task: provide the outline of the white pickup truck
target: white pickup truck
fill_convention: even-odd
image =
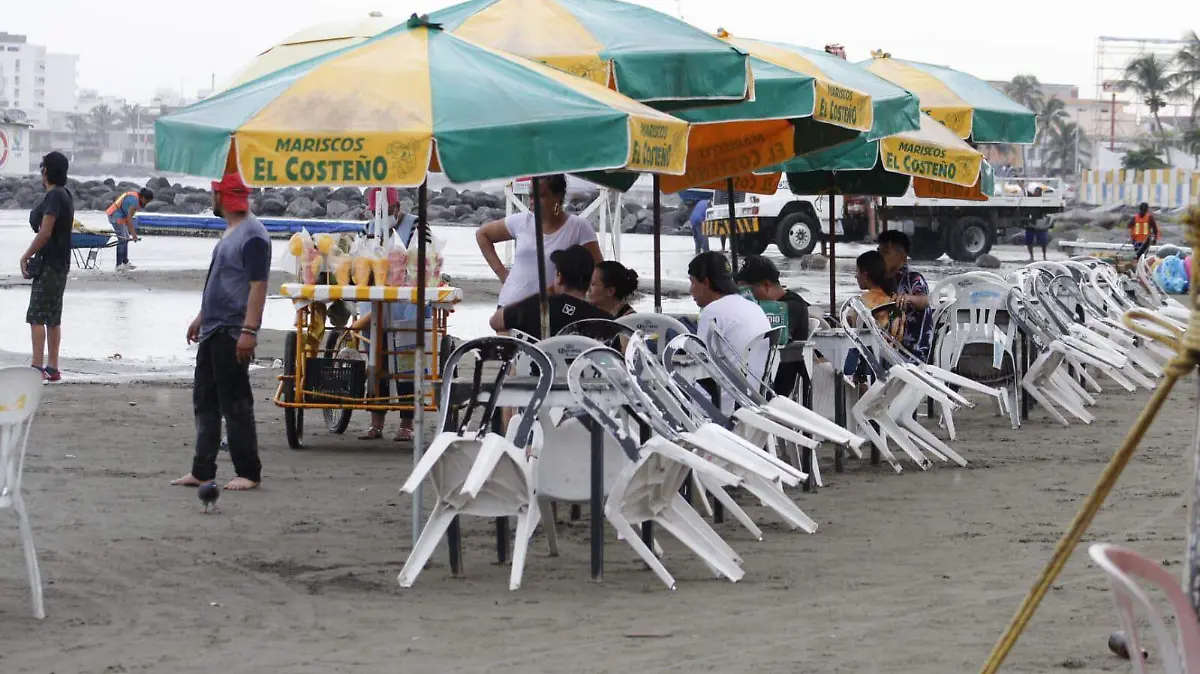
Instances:
[[[1063,211],[1065,195],[1063,182],[1056,178],[1006,178],[996,177],[994,196],[985,202],[915,197],[911,188],[905,196],[888,198],[886,208],[877,207],[877,220],[888,220],[889,228],[904,231],[912,238],[912,258],[920,260],[935,260],[945,253],[955,260],[969,262],[990,251],[997,238],[1009,229],[1048,228],[1048,215]],[[829,196],[800,196],[790,193],[785,176],[777,193],[770,196],[744,195],[736,207],[739,253],[758,254],[774,243],[785,257],[798,257],[811,253],[829,228]],[[841,240],[860,241],[868,234],[868,197],[836,196],[834,202],[836,236]],[[728,232],[728,207],[720,203],[710,208],[706,213],[705,231],[714,237]],[[715,200],[723,201],[719,192]]]

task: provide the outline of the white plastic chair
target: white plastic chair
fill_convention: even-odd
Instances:
[[[568,385],[584,410],[630,453],[638,454],[638,461],[629,463],[612,486],[605,504],[604,515],[622,538],[672,591],[676,586],[675,580],[634,528],[634,524],[649,521],[661,527],[694,552],[714,574],[734,582],[742,578],[741,559],[680,495],[679,490],[691,470],[727,486],[738,485],[739,478],[673,442],[676,432],[655,411],[628,371],[619,353],[609,347],[596,347],[579,356],[572,365],[568,377]],[[610,408],[622,406],[629,409],[658,432],[643,444],[635,439],[629,425]],[[597,382],[597,375],[604,384],[602,393],[588,386]]]
[[[550,358],[535,347],[510,337],[487,337],[466,342],[452,353],[446,364],[447,381],[452,380],[460,360],[467,355],[476,355],[476,383],[484,363],[499,363],[498,376],[489,391],[473,389],[466,413],[458,430],[439,432],[400,490],[411,495],[426,478],[432,483],[436,505],[397,579],[402,587],[411,587],[454,518],[460,514],[494,518],[514,515],[517,520],[510,581],[510,591],[520,587],[529,540],[540,518],[536,484],[536,458],[528,453],[531,445],[536,456],[540,432],[535,421],[555,375]],[[531,359],[538,366],[539,378],[525,409],[526,416],[513,418],[504,436],[491,431],[491,422],[496,410],[497,398],[518,355]],[[451,414],[453,386],[443,386],[438,427],[445,428],[447,414]],[[482,404],[484,409],[476,431],[467,431],[474,409]]]
[[[1139,609],[1149,623],[1158,645],[1158,657],[1166,674],[1200,674],[1200,625],[1193,607],[1183,591],[1177,578],[1158,563],[1134,551],[1108,544],[1095,544],[1089,547],[1089,556],[1110,577],[1117,614],[1127,640],[1132,670],[1137,674],[1145,674],[1146,670],[1139,638],[1135,609]],[[1146,582],[1166,594],[1180,639],[1177,645],[1166,623],[1142,590],[1138,580]]]
[[[34,617],[42,620],[45,616],[42,583],[30,525],[22,490],[22,473],[25,454],[33,417],[41,401],[43,389],[43,380],[41,372],[30,367],[0,368],[0,510],[12,508],[17,516],[31,590]]]
[[[633,313],[616,319],[616,322],[629,327],[635,331],[643,333],[651,352],[660,355],[670,341],[681,334],[687,334],[691,331],[677,318],[663,314],[645,313]]]

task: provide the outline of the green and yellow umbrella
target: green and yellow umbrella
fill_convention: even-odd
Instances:
[[[381,12],[371,12],[366,18],[326,22],[307,27],[289,36],[279,43],[265,50],[243,67],[226,83],[215,90],[212,95],[236,87],[297,63],[363,42],[386,30],[393,28],[403,21],[394,17],[385,17]]]
[[[432,14],[430,20],[442,24],[448,32],[480,44],[538,61],[613,89],[641,102],[726,102],[753,98],[753,79],[746,54],[679,19],[645,7],[612,0],[471,0]]]
[[[683,173],[688,124],[604,88],[547,67],[473,43],[418,21],[354,46],[302,62],[183,109],[156,122],[156,166],[161,170],[216,177],[223,175],[232,145],[236,147],[236,163],[247,184],[258,186],[307,185],[412,186],[423,184],[428,170],[439,170],[456,183],[515,176],[620,168],[655,173]]]
[[[986,82],[968,74],[945,67],[892,58],[886,54],[877,54],[872,60],[860,63],[869,71],[916,94],[920,100],[922,110],[954,132],[959,138],[980,143],[1031,144],[1036,134],[1036,115]]]

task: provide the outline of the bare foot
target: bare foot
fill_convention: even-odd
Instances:
[[[199,480],[189,473],[185,476],[172,481],[170,485],[177,486],[183,486],[198,487],[206,482]]]
[[[245,478],[237,477],[228,483],[224,488],[225,490],[236,491],[247,491],[259,488],[260,483],[251,481]]]

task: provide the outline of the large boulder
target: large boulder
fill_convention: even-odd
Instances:
[[[140,191],[141,187],[135,183],[126,181],[122,181],[116,184],[116,191],[122,193],[132,191]]]
[[[288,204],[284,214],[287,216],[297,218],[309,218],[313,217],[316,206],[315,202],[311,199],[303,196],[298,196]]]
[[[430,198],[428,201],[428,206],[432,206],[443,207],[447,206],[449,202],[447,198],[441,195]]]
[[[174,206],[178,207],[182,207],[187,203],[188,195],[185,193],[177,193],[173,201]]]
[[[362,193],[358,188],[352,187],[344,187],[334,190],[330,197],[331,199],[349,203],[355,201],[362,203],[364,200]]]
[[[208,210],[208,205],[191,202],[185,202],[182,206],[178,207],[177,212],[180,213],[190,215],[198,215]]]
[[[117,185],[114,179],[108,178],[103,181],[103,184],[111,188],[116,188]]]
[[[146,206],[142,208],[142,212],[153,213],[163,212],[170,204],[164,201],[156,199],[149,202]]]
[[[283,216],[288,209],[288,205],[279,194],[268,194],[255,202],[254,207],[254,211],[258,216],[275,217]]]
[[[472,215],[475,211],[474,207],[466,204],[460,204],[453,207],[455,217],[461,221],[462,217]]]
[[[212,196],[206,192],[198,192],[194,193],[183,194],[185,203],[190,204],[198,204],[205,207],[210,207],[212,203]]]
[[[801,269],[825,270],[828,266],[829,262],[827,257],[819,254],[809,254],[801,257],[800,262]]]
[[[147,182],[146,187],[156,192],[161,189],[166,189],[171,187],[170,181],[164,177],[154,177]]]
[[[1001,266],[1001,261],[996,256],[989,254],[982,254],[976,260],[976,265],[981,268],[988,269],[999,269]]]
[[[445,186],[440,190],[440,194],[448,200],[459,200],[459,192],[454,188],[449,186]]]
[[[351,207],[343,202],[331,200],[325,204],[326,212],[326,217],[333,219],[344,219],[345,215],[351,210]]]

